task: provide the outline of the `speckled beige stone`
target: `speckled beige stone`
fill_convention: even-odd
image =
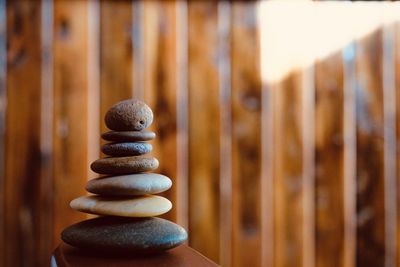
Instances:
[[[128,99],[117,103],[110,108],[107,112],[105,116],[105,122],[108,128],[112,130],[119,131],[140,131],[150,126],[153,120],[153,115],[152,111],[144,102],[137,100],[132,99]]]
[[[91,169],[95,172],[102,174],[118,175],[123,174],[130,174],[143,172],[150,171],[157,169],[159,165],[159,163],[157,159],[153,157],[133,156],[129,157],[110,157],[99,159],[95,161],[91,164]]]
[[[150,194],[156,194],[168,190],[172,185],[172,181],[167,177],[163,175],[154,173],[139,173],[141,174],[122,175],[120,176],[104,177],[93,179],[88,182],[86,186],[86,190],[92,193],[101,195],[110,196],[132,196]]]
[[[147,196],[124,198],[106,198],[98,196],[85,196],[74,199],[70,204],[72,209],[87,213],[100,215],[104,215],[128,217],[149,217],[161,215],[169,211],[172,207],[172,203],[167,199],[163,197],[151,195],[145,195]]]

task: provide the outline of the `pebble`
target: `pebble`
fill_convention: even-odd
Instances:
[[[159,165],[159,163],[157,159],[153,157],[133,156],[128,157],[112,157],[102,158],[95,161],[91,164],[91,169],[95,172],[101,174],[119,175],[120,174],[129,174],[150,171],[157,169]]]
[[[93,179],[88,182],[86,186],[86,190],[92,193],[97,194],[104,196],[132,196],[150,194],[155,194],[163,192],[169,189],[172,185],[172,181],[166,176],[160,174],[152,173],[139,173],[141,174],[122,175],[120,176],[104,177]]]
[[[117,103],[110,108],[107,112],[105,116],[105,120],[106,126],[110,129],[118,131],[140,131],[150,126],[153,120],[153,115],[152,111],[146,104],[141,101],[132,99],[128,99]]]
[[[72,209],[87,213],[101,215],[105,215],[129,217],[148,217],[161,215],[169,211],[172,207],[172,203],[167,199],[161,196],[149,195],[137,197],[113,197],[115,198],[96,196],[82,196],[71,201],[70,205]]]
[[[118,142],[128,142],[145,141],[149,141],[155,139],[156,135],[154,132],[148,131],[110,131],[103,133],[101,136],[104,140]]]
[[[187,240],[187,233],[184,228],[176,224],[160,218],[134,218],[112,217],[99,217],[74,224],[65,229],[61,235],[62,240],[68,244],[78,248],[97,252],[101,252],[107,255],[136,254],[142,255],[159,253],[175,247],[181,244]]]
[[[111,143],[105,144],[101,147],[101,151],[106,155],[119,157],[120,156],[131,156],[142,155],[148,153],[152,151],[152,145],[147,143],[139,142],[127,142],[125,143]]]

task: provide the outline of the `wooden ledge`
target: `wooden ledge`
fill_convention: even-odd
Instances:
[[[61,243],[54,252],[52,258],[52,267],[88,267],[86,266],[101,267],[111,266],[120,267],[147,267],[170,267],[216,267],[217,265],[196,251],[186,245],[182,245],[178,247],[161,254],[145,257],[126,258],[108,257],[100,255],[88,255],[75,248],[72,247],[64,243]]]

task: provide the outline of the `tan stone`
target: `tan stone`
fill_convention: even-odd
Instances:
[[[128,217],[149,217],[161,215],[169,211],[172,207],[172,203],[167,199],[163,197],[150,195],[145,195],[147,196],[124,198],[108,198],[97,196],[85,196],[74,199],[70,204],[71,208],[82,212],[100,215],[104,215]]]
[[[110,108],[107,112],[105,116],[105,122],[108,128],[117,131],[140,131],[150,126],[153,120],[153,114],[151,109],[143,102],[138,100],[133,99],[129,99],[117,103]]]

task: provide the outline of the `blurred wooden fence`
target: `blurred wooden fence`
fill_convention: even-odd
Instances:
[[[381,29],[316,63],[311,70],[294,71],[276,84],[261,83],[259,33],[256,2],[176,1],[0,1],[0,266],[47,266],[50,252],[59,241],[60,230],[72,223],[84,219],[85,215],[71,210],[68,205],[70,200],[85,193],[84,186],[88,178],[96,177],[87,166],[99,156],[100,133],[106,131],[102,118],[106,110],[115,102],[132,97],[143,99],[154,109],[156,119],[152,128],[158,134],[154,143],[154,154],[160,161],[160,172],[174,179],[174,187],[165,195],[174,202],[174,208],[166,217],[186,227],[190,234],[190,245],[223,266],[327,267],[332,266],[400,266],[400,238],[398,208],[400,164],[398,144],[400,137],[400,109],[396,105],[400,100],[400,26]]]

